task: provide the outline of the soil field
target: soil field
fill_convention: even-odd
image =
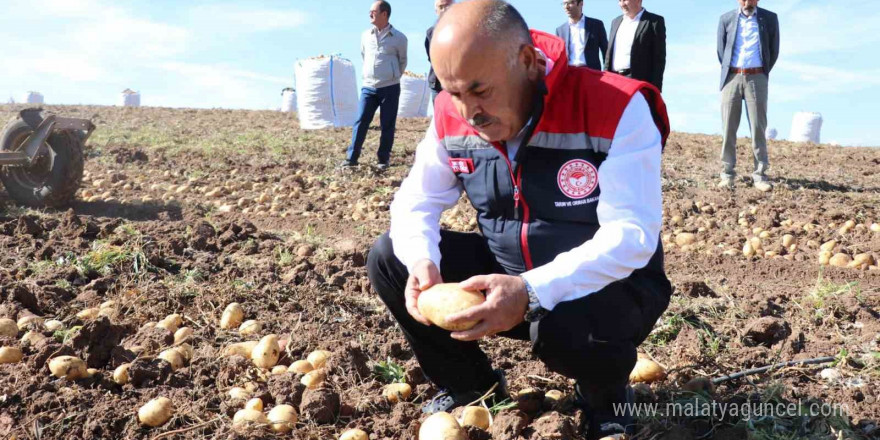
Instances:
[[[380,131],[370,130],[360,170],[337,172],[351,130],[300,131],[294,116],[271,112],[68,106],[49,109],[63,115],[91,118],[98,128],[86,148],[86,173],[78,201],[67,211],[39,211],[19,208],[0,190],[0,317],[18,322],[20,329],[0,334],[0,346],[21,348],[23,361],[0,365],[0,439],[335,439],[348,428],[361,428],[373,439],[415,439],[421,417],[419,407],[436,392],[425,380],[403,338],[368,283],[364,261],[373,241],[389,227],[388,207],[429,121],[399,120],[392,168],[381,174],[371,168]],[[641,404],[637,439],[880,439],[880,171],[880,150],[771,142],[770,153],[775,191],[762,194],[740,179],[734,191],[716,189],[720,138],[674,132],[664,154],[664,236],[667,271],[677,289],[671,306],[640,350],[667,368],[666,380],[635,387]],[[583,439],[578,425],[583,415],[570,401],[574,383],[545,369],[523,342],[492,338],[482,343],[497,367],[506,369],[514,401],[494,408],[490,430],[469,429],[470,439]],[[231,343],[259,340],[270,333],[280,336],[280,365],[289,366],[316,350],[330,350],[323,385],[307,390],[299,373],[259,368],[247,357],[223,354]],[[232,417],[252,396],[261,398],[267,412],[278,405],[293,405],[299,417],[292,433],[277,434],[262,426],[234,431]],[[138,424],[137,409],[155,397],[169,397],[175,409],[170,421],[152,429]],[[49,359],[74,355],[96,370],[88,378],[72,381],[50,375]],[[755,367],[828,356],[835,357],[831,363],[790,366],[709,385],[694,378],[716,378]],[[444,227],[474,232],[473,211],[464,199],[443,217]],[[221,313],[233,301],[242,305],[245,320],[260,321],[248,329],[220,329]],[[176,345],[174,327],[190,328],[179,369],[158,355]],[[406,380],[413,388],[412,397],[392,405],[382,395],[383,387],[391,380]],[[746,140],[740,140],[739,173],[747,176],[752,162]],[[117,385],[112,374],[122,364],[129,364],[129,383]],[[0,120],[10,119],[21,106],[0,106]],[[551,390],[562,391],[560,401],[543,398]]]

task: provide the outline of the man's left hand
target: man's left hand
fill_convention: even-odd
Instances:
[[[525,320],[524,316],[528,306],[528,294],[523,280],[517,276],[493,274],[473,277],[459,284],[461,288],[469,290],[482,290],[487,292],[486,300],[483,304],[472,307],[448,318],[449,322],[478,321],[477,325],[470,330],[451,333],[452,338],[463,341],[472,341],[501,332],[510,330]]]

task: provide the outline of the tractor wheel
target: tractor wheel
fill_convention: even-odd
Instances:
[[[0,166],[0,178],[11,198],[20,204],[35,208],[50,207],[55,208],[69,205],[74,199],[82,180],[84,166],[83,143],[72,131],[55,131],[47,138],[48,150],[37,157],[30,166]],[[17,151],[34,130],[19,118],[7,124],[0,136],[0,151]]]

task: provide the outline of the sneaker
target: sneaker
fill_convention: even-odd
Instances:
[[[429,414],[433,414],[439,412],[451,412],[453,409],[473,403],[482,397],[485,393],[475,391],[457,394],[455,394],[448,390],[443,389],[422,407],[422,413]],[[495,389],[494,396],[487,399],[487,403],[490,407],[509,398],[505,373],[501,370],[495,370],[494,372],[498,380],[498,385]]]
[[[626,387],[626,405],[624,414],[618,414],[613,411],[597,411],[590,407],[586,399],[581,393],[579,386],[575,385],[575,404],[584,410],[585,419],[589,425],[586,438],[589,440],[594,440],[610,438],[613,439],[623,439],[630,438],[635,432],[635,422],[632,412],[635,401],[635,395],[631,385]]]
[[[718,188],[734,189],[734,180],[730,178],[722,178],[717,185]]]
[[[387,170],[390,166],[389,163],[387,163],[379,162],[376,167],[378,171],[383,171]]]
[[[755,188],[762,192],[768,192],[772,191],[773,187],[772,184],[769,183],[765,181],[757,181],[753,184]]]
[[[336,167],[338,169],[345,169],[354,168],[358,167],[358,163],[347,160],[343,160],[343,161],[339,163]]]

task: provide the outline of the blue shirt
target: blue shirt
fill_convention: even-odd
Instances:
[[[731,66],[737,68],[757,68],[763,66],[761,55],[761,48],[759,26],[757,16],[757,10],[751,16],[747,16],[741,12],[738,16],[738,26],[732,55]]]

